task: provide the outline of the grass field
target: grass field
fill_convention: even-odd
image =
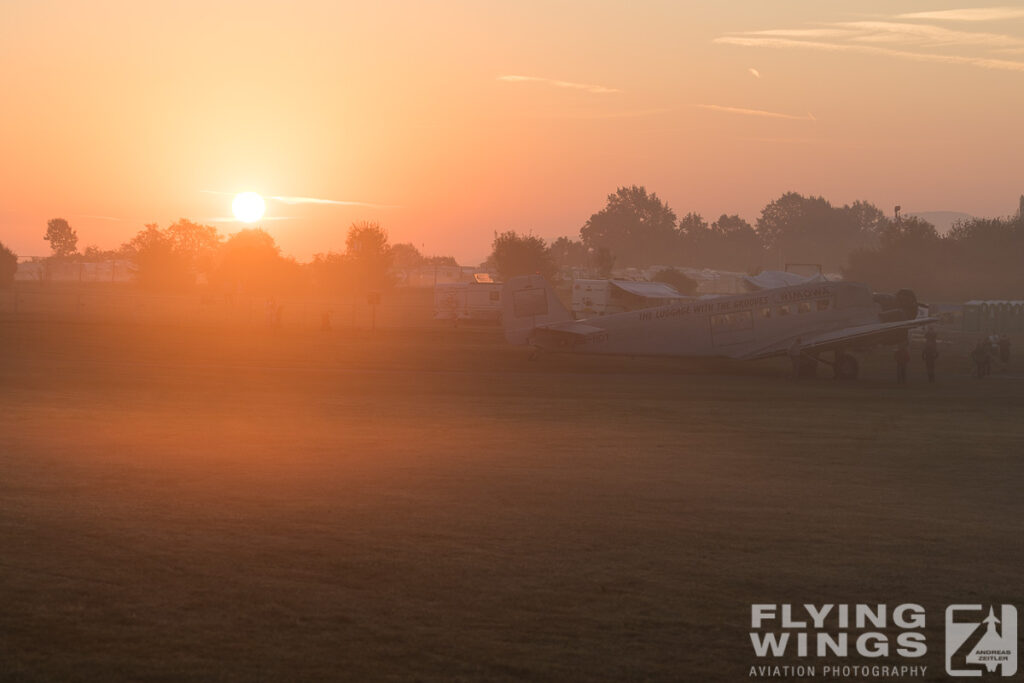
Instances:
[[[791,381],[783,363],[744,364],[550,357],[531,363],[487,329],[334,333],[9,321],[0,324],[0,677],[7,680],[746,680],[754,659],[748,635],[751,602],[917,602],[928,607],[928,680],[944,680],[941,610],[956,602],[1022,603],[1024,379],[1010,372],[975,381],[959,353],[943,356],[939,383],[928,386],[916,361],[909,386],[894,385],[888,352],[863,359],[861,382]]]

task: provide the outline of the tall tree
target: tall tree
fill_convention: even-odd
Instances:
[[[13,284],[17,268],[17,255],[0,241],[0,288],[10,288]]]
[[[626,266],[649,265],[653,263],[664,263],[667,255],[675,253],[677,244],[676,215],[655,193],[648,193],[643,186],[620,187],[614,194],[609,195],[605,208],[592,215],[579,232],[586,247],[593,249],[606,248],[614,254],[620,264]]]
[[[822,197],[806,197],[794,192],[787,192],[778,199],[765,206],[757,223],[758,233],[780,266],[787,262],[818,263],[829,269],[841,267],[852,250],[869,245],[875,237],[871,232],[881,223],[865,203],[859,203],[852,207],[835,208]]]
[[[760,236],[748,222],[739,216],[722,214],[710,227],[711,238],[714,243],[712,252],[709,256],[709,265],[722,268],[747,272],[758,271],[764,259],[764,251]]]
[[[393,284],[390,272],[393,256],[387,233],[379,223],[365,221],[354,223],[350,226],[346,239],[346,257],[352,266],[356,280],[357,289],[377,290],[389,287]]]
[[[412,268],[423,265],[425,259],[419,250],[411,243],[399,243],[392,245],[391,250],[392,260],[394,267],[401,269]]]
[[[78,237],[76,232],[64,218],[55,218],[48,221],[47,225],[47,229],[44,239],[49,242],[53,256],[60,257],[67,257],[73,255],[77,252],[77,247]]]
[[[548,248],[551,259],[558,268],[585,268],[588,264],[588,250],[585,244],[579,241],[564,236],[556,239]]]
[[[229,237],[221,249],[218,267],[214,274],[214,281],[228,291],[238,291],[249,294],[266,295],[277,295],[295,286],[298,267],[291,261],[282,257],[279,248],[271,235],[261,229],[243,229]]]
[[[516,276],[536,273],[550,279],[555,275],[556,268],[543,239],[532,235],[520,235],[513,231],[507,231],[500,234],[496,233],[492,245],[492,252],[488,260],[498,273],[500,279],[504,281]]]

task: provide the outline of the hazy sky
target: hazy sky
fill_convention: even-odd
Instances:
[[[48,253],[43,235],[47,218],[65,216],[79,232],[80,244],[114,248],[150,221],[165,225],[179,217],[215,223],[226,233],[242,227],[229,221],[231,195],[244,189],[291,200],[268,200],[267,228],[287,252],[304,260],[317,251],[343,250],[345,229],[353,220],[380,220],[395,241],[412,241],[427,254],[452,254],[467,264],[483,260],[495,230],[531,231],[545,237],[572,235],[619,185],[644,184],[678,212],[738,213],[753,222],[763,205],[788,190],[822,195],[838,204],[866,198],[889,212],[897,202],[907,211],[954,210],[980,215],[1009,215],[1024,189],[1024,7],[919,0],[666,2],[557,1],[376,2],[190,2],[0,0],[0,239],[23,255]],[[299,197],[355,204],[298,201]]]

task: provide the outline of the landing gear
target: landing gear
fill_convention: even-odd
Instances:
[[[859,362],[854,356],[837,350],[835,356],[835,361],[833,366],[836,379],[850,380],[857,379],[859,372]]]

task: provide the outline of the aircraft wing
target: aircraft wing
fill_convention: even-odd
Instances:
[[[549,331],[573,335],[585,336],[595,333],[604,331],[604,329],[599,327],[576,321],[568,321],[541,325],[536,328],[537,331]]]
[[[559,346],[575,346],[583,343],[591,335],[606,332],[603,328],[576,321],[565,321],[540,325],[533,329],[531,337],[547,338],[554,341]]]
[[[892,331],[911,328],[935,322],[939,319],[929,317],[893,322],[867,324],[835,330],[804,339],[801,345],[802,351],[819,351],[831,349],[856,341],[866,341],[875,336],[879,336]],[[766,348],[744,356],[746,360],[781,355],[787,352],[792,339],[785,343]]]

